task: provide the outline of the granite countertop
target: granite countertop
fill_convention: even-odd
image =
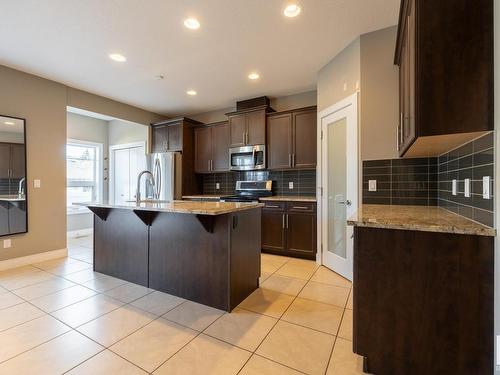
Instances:
[[[361,206],[357,212],[347,220],[348,225],[377,228],[409,230],[450,233],[479,235],[486,236],[496,236],[496,230],[487,226],[480,224],[436,206],[429,207],[425,206],[385,205],[365,205]]]
[[[10,201],[14,202],[19,201],[24,201],[27,199],[23,198],[19,198],[19,196],[17,195],[0,195],[0,201]]]
[[[101,202],[79,203],[75,203],[75,205],[90,207],[112,208],[161,212],[172,213],[179,213],[205,215],[219,215],[263,207],[265,204],[257,203],[218,202],[188,201],[176,200],[169,202],[164,201],[162,202],[144,201],[138,204],[135,202],[128,202],[116,204],[112,202]]]
[[[192,195],[182,196],[182,199],[220,199],[229,195],[213,194],[199,194],[197,195]]]
[[[260,201],[287,201],[306,202],[316,202],[317,200],[315,196],[288,196],[284,195],[286,196],[272,196],[268,197],[260,198]]]

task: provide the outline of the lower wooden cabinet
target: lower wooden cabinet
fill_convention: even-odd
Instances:
[[[262,211],[262,250],[269,253],[316,260],[316,203],[308,202],[282,202],[266,201],[265,206]]]

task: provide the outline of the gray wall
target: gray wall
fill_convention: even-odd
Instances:
[[[24,136],[22,133],[6,132],[0,131],[0,142],[15,143],[24,143]]]
[[[108,122],[109,126],[108,131],[109,137],[109,145],[112,146],[114,145],[131,143],[135,142],[148,141],[148,136],[149,128],[145,126],[134,123],[124,121],[116,120],[112,120]]]

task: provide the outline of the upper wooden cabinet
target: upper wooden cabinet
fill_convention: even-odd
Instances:
[[[192,137],[192,130],[188,127],[195,125],[201,124],[200,122],[186,118],[178,118],[175,119],[164,121],[152,125],[152,133],[151,148],[152,152],[182,151],[186,143],[184,138],[185,136]]]
[[[316,130],[317,116],[316,106],[307,108],[284,112],[270,114],[267,119],[268,159],[268,165],[269,169],[288,169],[295,168],[310,169],[316,167],[317,144],[317,134]]]
[[[439,145],[450,148],[467,140],[466,136],[460,135],[466,133],[493,131],[493,0],[442,0],[438,1],[424,0],[403,0],[401,4],[395,58],[395,64],[400,67],[400,112],[398,128],[398,148],[400,155],[418,156],[425,154],[440,152]],[[447,136],[446,141],[440,138],[430,136]]]
[[[228,122],[222,122],[220,123],[212,124],[199,127],[194,130],[195,138],[195,172],[200,173],[229,171],[229,129]]]
[[[24,144],[8,143],[0,143],[0,178],[13,178],[20,179],[25,177],[25,148]]]
[[[249,145],[260,145],[266,143],[266,116],[267,108],[259,108],[250,110],[243,112],[236,112],[228,113],[227,115],[229,119],[229,133],[230,147],[239,147]]]

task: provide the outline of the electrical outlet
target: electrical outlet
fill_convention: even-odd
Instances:
[[[220,189],[220,183],[216,183],[215,185],[215,189],[218,190]]]
[[[12,245],[11,240],[12,239],[7,239],[3,241],[3,247],[4,249],[9,248],[11,248]]]
[[[488,176],[483,176],[483,199],[490,199],[490,177]]]
[[[41,180],[37,179],[35,179],[34,182],[34,188],[41,188]]]
[[[452,195],[456,196],[457,194],[457,181],[458,180],[454,179],[452,181]]]
[[[292,180],[291,182],[289,182],[288,186],[290,190],[293,190],[294,188],[294,184]]]
[[[369,189],[367,190],[372,191],[377,191],[377,180],[370,180],[368,181],[369,185]]]
[[[466,197],[470,197],[470,178],[469,180],[468,178],[464,180],[464,196]]]

